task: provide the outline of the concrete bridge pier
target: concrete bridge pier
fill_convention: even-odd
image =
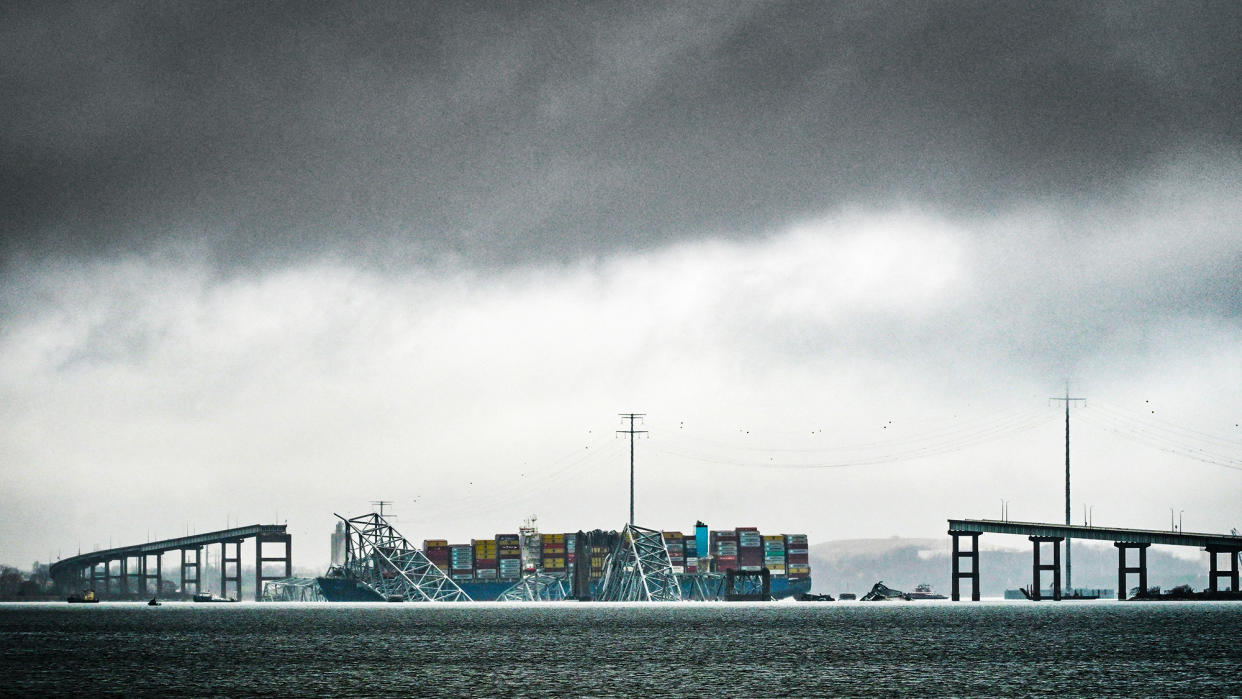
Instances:
[[[187,584],[193,584],[194,588],[192,594],[197,594],[202,591],[201,580],[201,576],[202,546],[180,548],[181,559],[180,564],[180,589],[183,594],[187,594]],[[194,551],[194,560],[191,562],[187,560],[187,551]],[[187,576],[187,570],[193,569],[193,578]]]
[[[1127,600],[1127,573],[1135,573],[1139,574],[1139,586],[1140,594],[1145,593],[1148,588],[1147,575],[1146,550],[1152,544],[1146,543],[1114,542],[1114,546],[1118,549],[1119,560],[1118,565],[1118,577],[1117,600]],[[1138,549],[1138,565],[1132,567],[1127,565],[1127,549]]]
[[[952,561],[952,579],[951,600],[960,602],[960,580],[964,578],[971,580],[971,601],[979,601],[980,597],[979,566],[979,550],[978,539],[981,532],[958,531],[950,530],[953,548]],[[967,535],[971,540],[971,546],[969,551],[961,551],[959,538]],[[971,562],[969,571],[962,572],[960,562],[962,558],[969,558]]]
[[[228,598],[229,583],[233,583],[236,593],[233,599],[241,600],[241,553],[240,549],[243,539],[234,540],[221,542],[221,596]],[[233,546],[233,556],[229,556],[229,545]],[[233,574],[229,575],[231,563]]]
[[[1032,598],[1037,601],[1042,598],[1041,573],[1046,570],[1052,572],[1052,584],[1053,598],[1056,602],[1061,600],[1061,568],[1060,545],[1065,537],[1045,536],[1028,536],[1029,540],[1033,543],[1033,573]],[[1041,565],[1041,544],[1046,543],[1052,543],[1053,561],[1052,565]]]
[[[1225,545],[1209,545],[1204,548],[1209,553],[1210,567],[1209,582],[1211,592],[1217,592],[1222,591],[1218,582],[1219,578],[1229,578],[1231,592],[1239,592],[1239,571],[1238,554],[1242,547]],[[1229,570],[1220,570],[1218,556],[1222,553],[1227,554],[1229,561]]]
[[[262,597],[264,582],[268,580],[275,580],[292,576],[291,555],[291,534],[271,534],[269,535],[258,535],[255,539],[256,558],[255,575],[255,601],[260,601]],[[270,576],[264,574],[264,563],[284,563],[284,573],[280,576]],[[264,557],[264,544],[283,544],[283,555],[274,557]]]
[[[97,590],[96,593],[103,593],[103,595],[111,595],[112,591],[112,561],[99,561],[103,566],[103,575],[96,578],[103,581],[103,590]]]
[[[153,554],[143,553],[139,555],[140,583],[139,587],[144,597],[152,592],[150,588],[150,583],[153,578],[156,582],[154,593],[158,597],[162,586],[162,555],[158,553]],[[151,562],[151,557],[154,557],[155,567],[155,573],[150,572],[152,567]]]

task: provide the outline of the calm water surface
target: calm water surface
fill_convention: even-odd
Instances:
[[[167,604],[157,608],[125,603],[0,605],[0,694],[279,695],[533,696],[702,695],[726,696],[955,695],[1211,696],[1242,695],[1242,603],[1098,603],[827,603],[619,605],[569,603],[545,605]]]

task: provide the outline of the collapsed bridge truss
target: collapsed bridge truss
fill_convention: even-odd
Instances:
[[[561,601],[567,599],[569,594],[565,578],[556,576],[540,574],[526,576],[498,596],[496,600],[505,602],[516,601],[530,602],[541,601]]]
[[[346,525],[346,548],[343,572],[379,595],[381,599],[411,601],[471,601],[470,597],[455,582],[398,532],[377,512],[349,519],[337,515]]]
[[[607,557],[599,601],[682,601],[682,592],[677,577],[673,570],[662,532],[628,524],[622,532],[612,553]]]

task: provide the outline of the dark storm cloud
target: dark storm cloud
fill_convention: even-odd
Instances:
[[[345,5],[300,3],[10,4],[0,11],[0,220],[10,255],[118,253],[188,236],[207,243],[220,261],[281,260],[311,251],[370,257],[456,254],[483,264],[534,258],[566,259],[689,236],[760,231],[845,205],[921,201],[946,209],[974,211],[1031,197],[1074,197],[1116,187],[1173,158],[1238,156],[1242,135],[1237,65],[1242,65],[1242,12],[1235,3],[865,3],[631,5],[463,3]]]

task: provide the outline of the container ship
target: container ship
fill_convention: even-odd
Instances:
[[[446,539],[424,539],[421,552],[474,601],[494,601],[526,576],[536,575],[563,578],[574,599],[597,599],[607,557],[614,549],[620,536],[619,532],[598,530],[569,533],[540,533],[531,519],[516,533],[497,534],[488,539],[474,539],[470,543],[452,544]],[[762,534],[756,526],[714,530],[698,521],[692,533],[661,531],[670,563],[688,599],[697,578],[702,573],[753,572],[768,571],[771,599],[781,599],[808,593],[812,583],[806,534]],[[324,598],[330,601],[384,601],[373,591],[347,577],[332,572],[317,579]]]

